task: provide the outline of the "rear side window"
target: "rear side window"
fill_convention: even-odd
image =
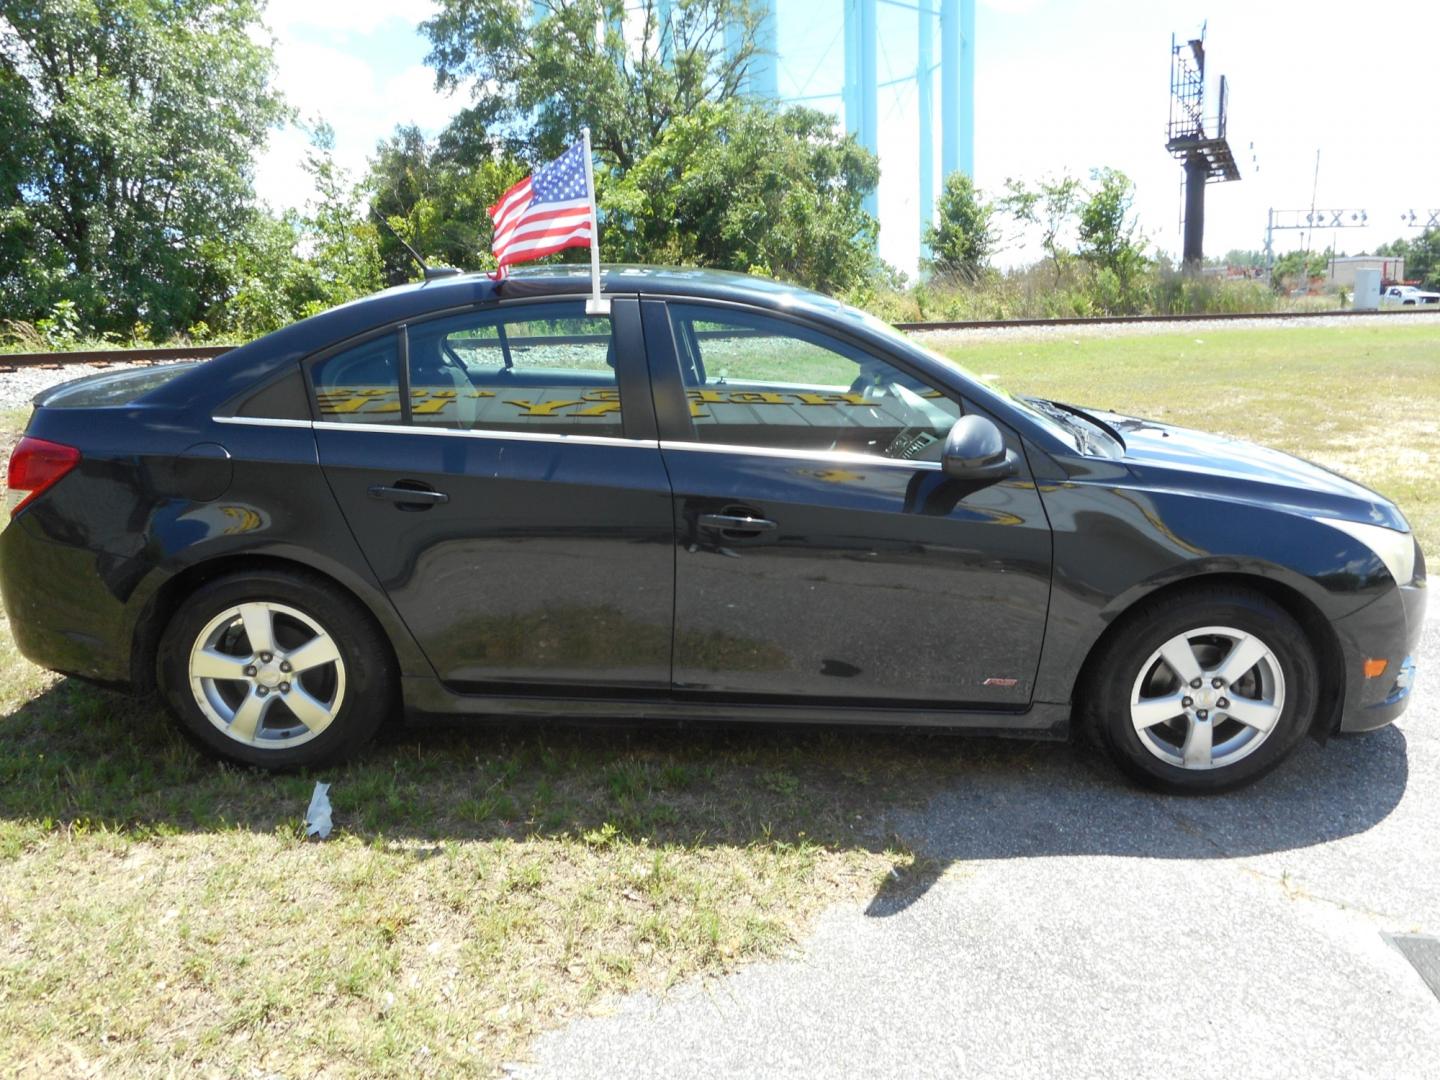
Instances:
[[[523,433],[623,436],[622,408],[611,319],[586,315],[583,301],[534,304],[475,312],[417,323],[325,358],[310,368],[320,419],[333,422],[416,426]]]
[[[623,430],[611,319],[586,315],[583,302],[561,302],[486,310],[409,326],[408,342],[411,409],[414,424],[464,429],[621,437]]]
[[[844,451],[897,459],[939,461],[945,437],[962,412],[960,404],[935,387],[875,355],[803,325],[755,313],[700,305],[670,304],[670,312],[696,441],[802,452]]]
[[[332,355],[315,364],[311,371],[319,420],[361,424],[395,424],[401,422],[399,346],[398,333],[391,333]]]

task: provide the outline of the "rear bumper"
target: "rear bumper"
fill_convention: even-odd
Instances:
[[[1338,731],[1359,732],[1374,730],[1396,720],[1408,706],[1416,677],[1420,639],[1423,633],[1428,591],[1423,583],[1398,588],[1334,624],[1344,654],[1346,694]],[[1365,662],[1385,660],[1384,672],[1375,677],[1365,677]]]
[[[16,645],[25,657],[44,668],[109,684],[128,685],[132,682],[130,646],[134,633],[125,597],[132,593],[138,568],[136,562],[75,545],[59,544],[41,537],[23,515],[0,532],[0,593]]]

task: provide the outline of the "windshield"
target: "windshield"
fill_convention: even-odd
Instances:
[[[1036,398],[1016,396],[993,382],[978,375],[957,361],[904,334],[882,320],[864,311],[846,306],[844,312],[872,331],[905,348],[918,351],[958,372],[971,382],[982,385],[1001,397],[1060,441],[1082,453],[1107,453],[1097,440],[1096,433],[1106,434],[1103,428],[1070,410]]]

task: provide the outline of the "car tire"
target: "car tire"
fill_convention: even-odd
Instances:
[[[1200,587],[1156,598],[1128,612],[1092,660],[1081,710],[1092,734],[1127,775],[1149,787],[1175,794],[1207,794],[1229,790],[1255,781],[1281,763],[1310,729],[1319,698],[1315,653],[1303,629],[1289,613],[1264,595],[1238,588]]]
[[[182,601],[161,636],[156,659],[158,689],[183,731],[210,753],[233,762],[270,769],[289,769],[331,764],[351,755],[368,742],[398,701],[391,649],[370,615],[353,597],[311,575],[275,568],[226,575],[208,582]]]

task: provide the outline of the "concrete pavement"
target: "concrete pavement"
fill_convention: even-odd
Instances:
[[[748,968],[730,977],[686,986],[660,999],[642,994],[622,1000],[608,1016],[585,1019],[541,1038],[516,1074],[525,1077],[1029,1077],[1049,1074],[1070,1077],[1440,1077],[1440,1002],[1384,934],[1440,931],[1440,615],[1437,610],[1426,627],[1416,699],[1400,724],[1375,734],[1304,745],[1294,760],[1254,788],[1209,800],[1165,798],[1133,790],[1098,757],[1048,746],[1011,771],[982,769],[890,828],[935,860],[939,880],[878,895],[865,909],[832,908],[797,958]]]

